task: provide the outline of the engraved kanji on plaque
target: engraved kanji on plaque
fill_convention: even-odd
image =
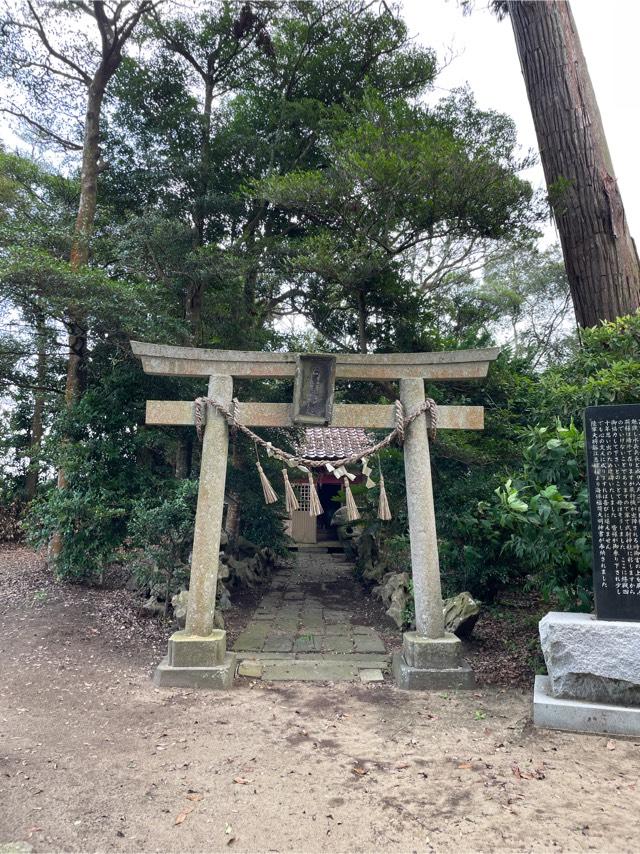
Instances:
[[[293,422],[297,424],[310,425],[328,425],[331,421],[334,395],[336,359],[332,356],[308,354],[302,354],[297,357],[293,402]]]
[[[640,620],[640,404],[586,407],[585,422],[588,480],[593,540],[594,595],[597,619]]]

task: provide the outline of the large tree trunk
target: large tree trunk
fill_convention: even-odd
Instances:
[[[70,256],[70,267],[76,272],[88,263],[90,238],[94,227],[97,204],[97,192],[101,107],[104,94],[104,84],[96,85],[95,78],[88,88],[81,174],[81,189],[73,241]],[[86,387],[87,369],[87,326],[85,320],[77,310],[70,308],[66,320],[69,350],[67,360],[65,399],[67,407],[73,406],[81,397]],[[55,531],[49,544],[49,561],[55,561],[63,548],[60,533]],[[64,470],[60,469],[57,476],[57,484],[60,489],[67,488],[67,479]]]
[[[537,135],[548,190],[560,236],[577,322],[584,327],[634,312],[640,304],[640,264],[634,242],[629,233],[621,197],[615,177],[599,110],[569,3],[561,0],[509,0],[508,7]]]
[[[97,191],[101,108],[104,92],[103,84],[97,85],[94,81],[88,89],[81,175],[81,189],[73,241],[70,256],[71,270],[78,271],[88,263],[89,255],[89,242],[94,226],[97,203]],[[69,407],[80,398],[86,387],[87,355],[86,321],[76,310],[70,309],[67,320],[69,352],[67,366],[66,389],[66,402]]]
[[[213,99],[213,81],[210,77],[205,80],[205,89],[202,122],[202,133],[201,137],[198,188],[198,192],[193,209],[193,248],[197,249],[203,246],[205,241],[205,232],[207,201],[209,182],[210,143]],[[204,295],[202,282],[198,281],[188,283],[185,298],[185,316],[190,329],[193,346],[202,346],[204,342],[204,332],[202,320],[203,299]]]
[[[191,473],[192,457],[192,438],[186,435],[183,435],[178,438],[176,449],[175,464],[175,477],[180,480],[189,478]]]
[[[34,397],[34,409],[31,421],[29,459],[29,463],[25,483],[25,498],[27,502],[31,501],[36,495],[39,478],[40,466],[39,459],[43,434],[43,422],[45,399],[44,386],[46,378],[46,329],[44,315],[39,314],[36,319],[37,349],[36,376],[36,387]]]
[[[366,327],[367,315],[366,300],[364,290],[360,289],[357,293],[357,309],[358,331],[358,352],[364,354],[368,352],[367,330]]]

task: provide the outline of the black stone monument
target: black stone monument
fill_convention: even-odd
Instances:
[[[593,540],[593,571],[596,614],[598,619],[640,621],[640,405],[593,406],[585,408],[585,428],[589,495]]]

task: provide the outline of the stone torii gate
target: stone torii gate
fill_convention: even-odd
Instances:
[[[207,404],[193,545],[186,627],[170,637],[168,655],[154,673],[155,684],[165,686],[229,688],[235,669],[235,655],[226,651],[226,633],[213,627],[228,448],[228,426],[224,417]],[[445,633],[432,487],[428,432],[429,416],[426,412],[406,427],[404,457],[416,622],[416,630],[403,635],[403,651],[394,657],[393,669],[399,687],[437,689],[473,686],[473,672],[462,662],[460,641],[453,635]],[[131,341],[132,350],[142,361],[144,372],[155,375],[208,378],[208,396],[228,408],[233,401],[233,378],[287,378],[295,376],[299,357],[293,353],[250,352],[175,347]],[[499,354],[498,347],[479,350],[402,354],[336,354],[335,378],[350,380],[399,380],[401,401],[407,416],[425,402],[424,381],[479,380],[487,375],[489,365]],[[394,405],[334,405],[330,426],[393,429],[396,420]],[[249,427],[294,427],[292,404],[241,402],[241,420]],[[147,401],[146,423],[157,425],[195,425],[195,402]],[[442,406],[438,408],[438,429],[484,429],[484,408],[480,406]]]

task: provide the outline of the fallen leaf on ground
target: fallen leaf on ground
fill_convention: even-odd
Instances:
[[[544,766],[534,769],[534,771],[522,771],[518,765],[512,765],[512,773],[519,779],[536,779],[541,780],[546,779],[546,775],[544,771]]]
[[[359,766],[355,766],[352,770],[352,773],[356,774],[358,776],[363,776],[367,774],[368,773],[367,769],[363,768]]]
[[[183,823],[188,815],[192,812],[194,808],[193,806],[187,807],[179,813],[175,820],[175,825],[179,825]]]

